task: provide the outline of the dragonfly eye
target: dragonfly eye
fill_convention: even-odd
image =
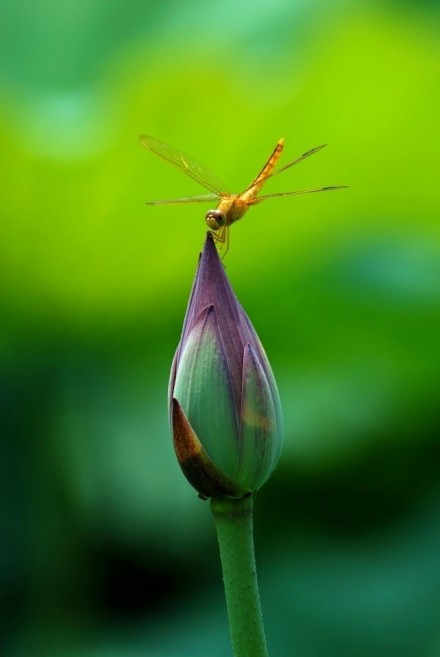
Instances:
[[[207,212],[205,216],[205,220],[208,225],[211,229],[216,230],[225,225],[226,221],[226,216],[224,212],[218,209],[214,209]]]

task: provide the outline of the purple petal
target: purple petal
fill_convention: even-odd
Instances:
[[[247,345],[244,352],[243,365],[243,388],[241,412],[240,450],[239,469],[234,475],[240,481],[247,484],[254,490],[258,489],[272,473],[278,461],[282,445],[282,425],[278,394],[273,395],[269,379],[261,362],[251,345]]]
[[[203,309],[187,338],[181,353],[172,397],[178,399],[196,433],[203,438],[203,445],[207,453],[217,466],[230,475],[235,471],[238,459],[237,447],[238,443],[239,409],[233,398],[231,376],[226,355],[220,338],[215,307],[211,305]]]

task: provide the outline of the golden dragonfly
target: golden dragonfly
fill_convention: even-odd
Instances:
[[[226,244],[225,255],[229,247],[229,227],[235,222],[242,218],[250,207],[270,198],[320,192],[346,188],[346,185],[330,186],[307,190],[275,193],[259,196],[259,192],[268,179],[273,177],[302,161],[324,148],[326,144],[315,147],[283,166],[276,168],[284,146],[284,139],[280,138],[271,154],[259,173],[243,192],[236,194],[229,193],[216,175],[193,159],[176,149],[148,135],[141,135],[140,140],[145,147],[181,170],[196,181],[203,187],[212,193],[180,198],[150,201],[146,202],[147,205],[154,205],[218,201],[217,207],[206,212],[205,220],[212,233],[213,237],[219,248]]]

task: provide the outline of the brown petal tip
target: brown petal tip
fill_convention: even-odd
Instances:
[[[181,468],[186,478],[202,497],[207,498],[224,496],[229,497],[240,498],[252,491],[242,487],[230,477],[221,471],[211,460],[198,439],[178,401],[173,397],[172,402],[171,413],[174,447]]]

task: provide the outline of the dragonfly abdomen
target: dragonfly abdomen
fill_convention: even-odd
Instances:
[[[260,172],[251,184],[247,188],[246,192],[249,192],[249,197],[255,197],[262,187],[265,182],[271,175],[281,155],[284,145],[284,139],[280,138],[273,152]]]

